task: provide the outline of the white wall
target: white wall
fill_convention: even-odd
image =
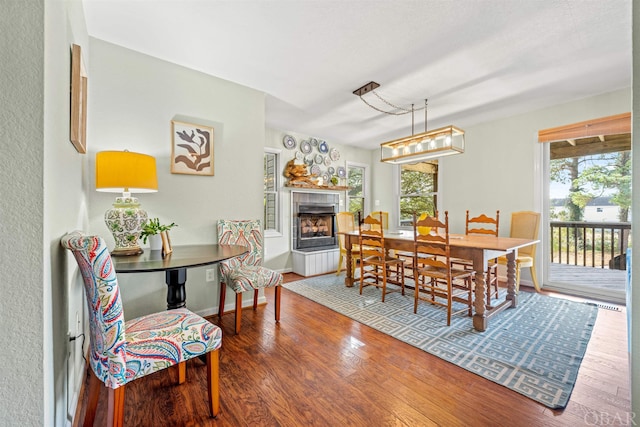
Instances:
[[[0,425],[10,425],[12,421],[20,419],[27,425],[41,425],[49,417],[50,405],[45,408],[45,386],[50,386],[53,379],[43,377],[45,350],[44,346],[45,298],[43,291],[44,279],[43,226],[44,209],[43,204],[44,107],[42,100],[44,93],[44,4],[30,1],[4,3],[0,21],[3,36],[0,44],[3,58],[13,59],[0,61],[0,99],[1,137],[0,176],[3,184],[0,208],[0,221],[3,230],[0,242],[0,272],[3,282],[3,296],[0,300],[0,319],[4,344],[0,349],[2,386],[0,390]],[[17,405],[22,401],[30,405]],[[33,314],[25,317],[24,312]]]
[[[3,231],[0,246],[0,273],[3,279],[3,297],[0,301],[0,318],[3,347],[1,374],[4,383],[0,389],[0,425],[32,425],[63,426],[71,419],[82,375],[75,374],[83,368],[78,345],[69,342],[67,335],[70,325],[69,312],[82,311],[81,289],[67,274],[67,257],[59,243],[60,237],[68,230],[86,224],[85,182],[85,157],[77,152],[69,141],[70,45],[75,42],[87,49],[87,38],[81,3],[77,1],[58,2],[35,0],[18,2],[4,2],[0,22],[3,36],[0,40],[0,48],[2,52],[0,90],[1,139],[0,174],[3,201],[0,205],[0,222]]]
[[[262,218],[264,122],[264,94],[260,92],[96,39],[92,38],[89,83],[89,173],[91,177],[89,193],[89,231],[103,236],[111,249],[115,243],[103,220],[104,212],[111,206],[117,194],[94,192],[95,153],[104,150],[129,150],[156,156],[159,189],[157,193],[136,195],[151,217],[159,217],[162,222],[176,222],[179,226],[170,231],[172,243],[178,245],[217,242],[216,221],[222,218],[237,219]],[[214,126],[214,176],[170,174],[171,134],[171,119]],[[166,308],[166,289],[164,273],[118,274],[126,319]],[[186,291],[188,308],[202,314],[211,314],[218,301],[219,289],[217,282],[205,282],[205,269],[216,266],[188,269]]]

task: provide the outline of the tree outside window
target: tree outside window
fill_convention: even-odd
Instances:
[[[407,165],[401,165],[400,174],[400,198],[399,202],[400,206],[400,226],[408,226],[412,224],[413,214],[419,215],[425,212],[432,216],[437,209],[437,179],[438,165],[437,160],[433,161]]]
[[[348,197],[348,211],[353,213],[357,216],[359,211],[364,217],[365,213],[365,184],[364,180],[365,172],[365,168],[359,166],[347,165],[347,183],[350,188],[347,195]]]
[[[550,179],[552,188],[564,188],[565,197],[557,201],[552,200],[552,207],[551,218],[567,221],[584,221],[585,208],[590,201],[598,198],[605,197],[618,207],[618,221],[623,222],[628,222],[631,203],[631,151],[621,151],[619,152],[550,160]],[[563,207],[558,209],[559,201],[563,201]]]

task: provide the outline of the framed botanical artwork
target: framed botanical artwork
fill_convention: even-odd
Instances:
[[[172,120],[171,123],[172,146],[171,155],[171,173],[178,174],[186,174],[212,176],[214,175],[214,169],[213,140],[214,128],[201,125],[188,123]]]
[[[71,55],[71,103],[70,140],[78,152],[84,154],[86,153],[86,134],[87,112],[87,83],[88,79],[82,59],[81,46],[73,44]]]

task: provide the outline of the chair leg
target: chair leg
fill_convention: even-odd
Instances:
[[[242,300],[242,294],[243,293],[240,292],[236,293],[236,302],[235,323],[235,333],[238,334],[240,333],[241,326],[241,322]]]
[[[208,400],[211,416],[215,419],[219,413],[220,408],[219,401],[219,349],[206,353],[207,377]]]
[[[343,260],[344,259],[342,251],[340,251],[339,256],[338,265],[336,275],[339,275],[341,271]]]
[[[97,377],[91,368],[89,367],[90,372],[89,373],[88,396],[88,401],[83,424],[84,427],[92,427],[94,422],[100,391],[102,387],[102,383]]]
[[[124,415],[124,404],[125,386],[120,386],[119,388],[115,389],[108,388],[108,403],[107,426],[114,427],[123,427]]]
[[[276,323],[278,323],[280,319],[280,308],[281,292],[281,288],[283,288],[279,285],[275,287],[275,319]]]
[[[219,318],[221,321],[221,318],[224,313],[224,308],[226,293],[226,283],[222,282],[220,284],[221,288],[220,289],[219,306],[219,310],[218,315],[219,313]]]
[[[386,289],[387,281],[387,273],[388,275],[387,266],[385,265],[383,266],[382,267],[383,280],[382,287],[382,298],[381,302],[385,302]]]
[[[257,310],[258,301],[258,297],[259,289],[254,289],[253,304],[253,309],[254,311]]]
[[[537,279],[535,262],[534,261],[532,265],[530,268],[531,275],[534,286],[537,292],[540,292],[541,290]]]
[[[185,382],[186,378],[186,360],[182,362],[178,363],[177,367],[178,373],[178,384],[182,384]]]
[[[465,279],[467,288],[468,288],[467,296],[468,312],[468,316],[471,317],[473,313],[472,314],[473,300],[473,288],[474,290],[472,277],[471,276]]]
[[[415,279],[414,288],[414,314],[417,314],[417,309],[419,297],[420,280],[419,276],[415,274],[415,270],[414,272],[414,281]]]

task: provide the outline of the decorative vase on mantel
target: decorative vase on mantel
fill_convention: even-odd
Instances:
[[[149,235],[148,237],[150,248],[150,250],[155,251],[163,250],[162,249],[162,241],[161,234],[156,234],[152,235]]]

